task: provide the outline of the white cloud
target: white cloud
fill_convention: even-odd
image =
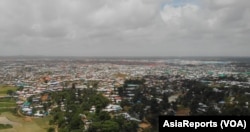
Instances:
[[[111,0],[105,4],[99,9],[95,12],[93,14],[90,18],[91,18],[92,23],[97,25],[98,26],[102,26],[106,27],[113,26],[118,26],[121,28],[135,28],[144,26],[148,24],[152,20],[156,13],[156,9],[155,4],[145,3],[144,4],[142,0],[122,0],[114,2]]]
[[[165,5],[161,13],[162,18],[166,24],[178,24],[182,23],[185,24],[187,20],[188,21],[192,21],[196,19],[197,19],[199,11],[199,7],[195,5],[189,4],[185,4],[187,5],[175,7],[170,5]]]

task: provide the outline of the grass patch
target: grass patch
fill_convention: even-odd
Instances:
[[[12,130],[18,132],[47,132],[50,127],[54,127],[50,125],[49,124],[49,120],[52,118],[49,116],[41,118],[25,117],[20,117],[16,116],[9,112],[5,112],[0,115],[8,118],[9,120],[17,123],[21,125],[13,125],[13,128],[9,130]]]
[[[0,98],[0,102],[14,102],[15,104],[15,99],[13,98]]]
[[[45,116],[47,117],[40,118],[36,118],[33,120],[35,124],[36,123],[39,127],[40,125],[40,128],[44,129],[45,131],[51,127],[49,124],[49,120],[52,118],[49,116]]]
[[[7,94],[8,89],[9,90],[16,91],[17,89],[17,87],[10,86],[4,85],[0,85],[0,96],[6,96]]]
[[[4,112],[0,115],[3,116],[7,117],[9,120],[16,122],[21,122],[23,119],[21,117],[15,116],[12,112],[8,111],[9,112]]]
[[[4,113],[5,112],[9,112],[13,113],[14,112],[14,108],[1,108],[0,106],[0,114]]]
[[[14,99],[12,98],[0,98],[0,114],[4,112],[13,112],[15,110],[16,104]]]
[[[6,129],[13,128],[13,126],[9,124],[0,124],[0,131],[2,129]]]
[[[16,104],[15,99],[11,98],[0,98],[0,103],[14,104]],[[0,106],[1,108],[1,104]]]
[[[3,107],[15,107],[17,105],[15,103],[11,102],[0,102],[0,108]]]

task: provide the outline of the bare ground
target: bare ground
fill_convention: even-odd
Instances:
[[[34,119],[31,117],[24,117],[26,116],[21,117],[15,116],[12,114],[8,112],[5,112],[0,115],[0,123],[4,124],[5,123],[14,125],[13,126],[13,128],[8,129],[0,130],[0,132],[45,132],[48,130],[45,128],[49,127],[47,125],[43,125],[47,123],[39,123],[36,121],[34,121],[38,119]],[[2,123],[3,121],[4,123]]]

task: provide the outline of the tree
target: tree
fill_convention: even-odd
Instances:
[[[199,104],[198,99],[195,99],[191,102],[190,107],[190,111],[191,115],[193,115],[197,114],[198,102]]]
[[[157,101],[154,97],[152,100],[151,98],[150,104],[151,112],[154,113],[159,113],[159,106]]]
[[[122,87],[118,87],[118,92],[119,96],[123,97],[124,95],[124,88]]]
[[[11,96],[15,93],[14,92],[13,90],[7,90],[7,94]]]
[[[169,99],[168,101],[169,95],[166,93],[164,93],[162,99],[161,103],[160,101],[160,107],[161,105],[164,110],[165,110],[170,107]]]
[[[76,83],[72,83],[72,89],[75,89]]]
[[[69,124],[70,126],[71,131],[73,129],[80,129],[81,122],[82,122],[80,118],[80,116],[76,115],[74,115],[71,119]]]
[[[108,120],[112,119],[111,118],[108,112],[102,111],[98,113],[98,117],[100,121]]]
[[[89,100],[89,103],[90,101],[91,105],[95,105],[96,106],[96,110],[99,109],[101,109],[107,106],[109,102],[110,102],[108,98],[105,97],[101,94],[96,94],[92,96],[91,96]]]
[[[212,116],[219,115],[219,112],[218,111],[213,108],[215,107],[209,107],[205,113],[202,114],[207,115],[211,115]]]
[[[138,128],[138,122],[134,121],[130,121],[126,120],[123,116],[116,116],[113,120],[119,124],[120,132],[136,132]]]
[[[99,132],[97,131],[102,132],[117,132],[119,131],[119,127],[118,123],[111,120],[106,120],[108,121],[96,122],[92,123],[89,129],[89,132]]]
[[[48,132],[55,132],[55,128],[50,127],[47,131]]]
[[[31,96],[27,98],[27,100],[30,104],[32,102],[33,96]]]
[[[25,86],[19,86],[17,89],[17,91],[22,91],[24,87]]]
[[[127,100],[123,99],[120,103],[121,107],[125,108],[123,107],[128,106],[132,104]]]
[[[125,122],[123,127],[123,131],[126,132],[133,132],[137,131],[138,127],[138,123],[134,121],[128,121],[130,122]]]

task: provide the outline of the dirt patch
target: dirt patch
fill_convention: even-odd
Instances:
[[[145,123],[140,123],[139,126],[139,128],[137,132],[142,132],[147,129],[150,128],[151,128],[151,127],[150,123],[149,123],[143,122]]]
[[[4,117],[0,117],[0,124],[8,124],[21,126],[21,124],[16,122],[10,121],[8,118]]]
[[[152,126],[148,123],[141,123],[140,122],[139,127],[145,129],[146,128],[150,128]]]
[[[113,75],[117,78],[122,78],[122,79],[126,78],[127,75],[122,73],[118,73]]]
[[[32,122],[32,118],[30,117],[24,117],[23,120],[27,122]]]
[[[45,94],[41,96],[41,101],[47,101],[48,99],[48,94]]]
[[[188,116],[190,111],[190,109],[188,108],[179,108],[176,112],[176,116]]]

